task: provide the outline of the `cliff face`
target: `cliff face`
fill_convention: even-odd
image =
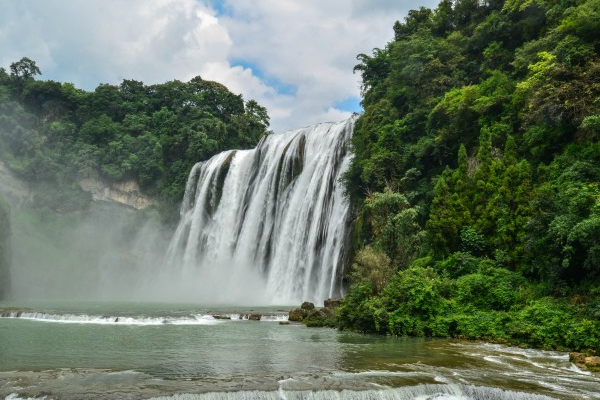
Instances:
[[[153,203],[152,200],[142,194],[138,184],[133,181],[129,181],[117,183],[112,183],[106,182],[96,179],[83,179],[78,183],[83,190],[91,193],[94,201],[106,201],[115,202],[138,210],[146,208]]]
[[[7,298],[10,290],[10,264],[11,260],[10,245],[10,212],[8,204],[1,196],[0,198],[0,300]]]

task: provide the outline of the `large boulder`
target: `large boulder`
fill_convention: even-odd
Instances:
[[[303,302],[301,306],[301,309],[311,311],[315,309],[315,307],[314,303],[308,302]]]
[[[296,309],[289,312],[288,320],[290,321],[297,322],[302,322],[307,315],[307,311],[301,308]]]
[[[333,309],[339,307],[341,304],[341,299],[337,298],[329,298],[324,301],[324,307],[326,308]]]
[[[575,364],[579,367],[584,366],[585,364],[585,360],[586,356],[584,353],[576,352],[570,352],[569,355],[570,362],[574,363]]]
[[[586,368],[590,371],[600,371],[600,356],[591,356],[589,357],[585,357],[585,364]]]
[[[596,371],[600,371],[600,356],[590,356],[584,353],[576,352],[570,352],[569,357],[570,361],[583,370]]]

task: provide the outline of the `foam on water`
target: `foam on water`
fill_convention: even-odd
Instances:
[[[33,311],[8,311],[0,314],[0,318],[8,318],[30,320],[53,323],[87,324],[110,325],[125,325],[148,326],[154,326],[167,324],[178,325],[213,325],[220,322],[211,315],[205,314],[192,315],[185,317],[153,317],[137,316],[133,317],[129,316],[117,316],[77,314],[57,314]]]
[[[151,400],[246,400],[250,399],[271,400],[373,400],[377,399],[384,400],[507,400],[553,400],[553,398],[546,396],[493,388],[462,385],[436,385],[430,384],[396,388],[389,388],[374,390],[355,391],[351,390],[288,391],[281,389],[277,391],[255,391],[223,392],[195,394],[178,394],[166,397],[156,397]]]

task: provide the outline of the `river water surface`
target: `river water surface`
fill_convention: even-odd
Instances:
[[[148,399],[152,398],[226,400],[249,399],[353,399],[358,400],[383,399],[600,399],[600,375],[582,371],[570,363],[566,353],[520,349],[484,343],[452,340],[395,338],[364,335],[292,324],[281,325],[287,318],[286,308],[268,308],[242,309],[232,307],[208,308],[185,305],[138,304],[0,304],[0,399],[44,398],[49,399]],[[250,320],[251,313],[261,315],[261,321]]]

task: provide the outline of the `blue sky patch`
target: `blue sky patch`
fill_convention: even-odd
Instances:
[[[337,109],[344,111],[353,112],[362,112],[363,110],[360,104],[360,98],[356,97],[349,97],[341,101],[334,103],[333,106]]]
[[[240,60],[232,60],[231,63],[234,66],[240,66],[244,68],[252,69],[254,75],[267,85],[276,89],[277,93],[281,95],[288,95],[295,96],[297,92],[297,86],[283,82],[276,78],[268,76],[256,65],[246,61]]]
[[[232,16],[233,14],[231,7],[227,6],[224,1],[220,0],[209,0],[208,3],[217,13],[217,16]]]

